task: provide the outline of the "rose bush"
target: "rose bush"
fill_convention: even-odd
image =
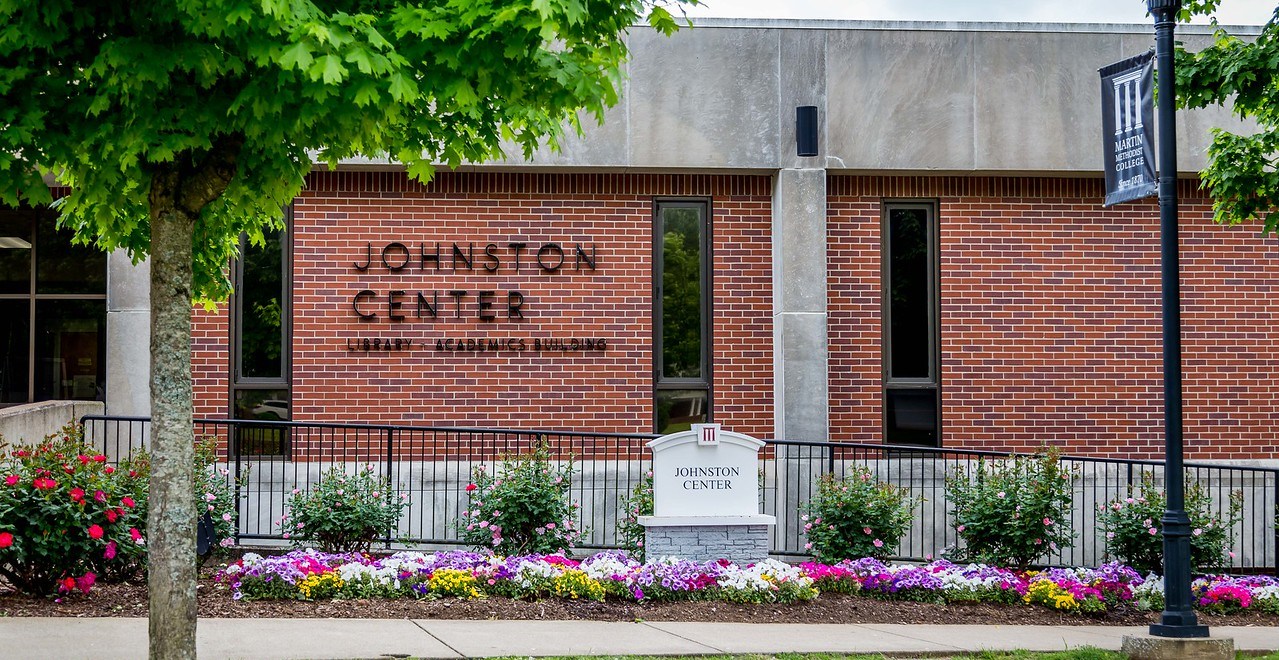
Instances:
[[[1098,505],[1098,519],[1105,534],[1107,556],[1116,558],[1143,572],[1157,572],[1163,569],[1162,517],[1165,511],[1166,499],[1164,491],[1155,485],[1153,474],[1145,473],[1136,491],[1130,489],[1129,496]],[[1222,510],[1214,511],[1214,502],[1208,491],[1199,483],[1187,480],[1184,492],[1185,511],[1190,520],[1192,532],[1190,539],[1192,566],[1202,569],[1219,567],[1228,561],[1231,540],[1230,531],[1240,520],[1243,497],[1242,491],[1231,491]]]
[[[493,473],[481,464],[473,470],[472,482],[466,486],[470,503],[457,524],[462,542],[478,548],[495,549],[513,554],[541,553],[546,554],[571,550],[584,532],[577,521],[578,504],[570,501],[571,479],[576,469],[571,459],[561,464],[552,464],[549,447],[543,444],[531,452],[502,460]]]
[[[890,484],[877,482],[868,468],[855,465],[843,479],[826,474],[821,477],[816,497],[802,508],[806,512],[802,518],[808,541],[805,546],[814,556],[827,561],[835,561],[868,557],[885,558],[891,555],[911,525],[913,507],[916,502],[905,489]]]
[[[33,595],[76,590],[87,592],[97,580],[120,580],[136,575],[146,559],[143,534],[149,464],[144,452],[118,465],[109,465],[107,456],[84,444],[80,427],[70,424],[34,447],[18,446],[0,456],[0,572],[14,588]]]
[[[961,465],[946,482],[947,497],[954,507],[953,525],[963,544],[946,552],[952,558],[1024,569],[1037,559],[1071,545],[1073,536],[1070,523],[1071,501],[1071,473],[1061,466],[1056,450],[1050,450],[1043,454],[992,461],[980,459],[969,474]]]
[[[375,539],[388,537],[394,530],[407,503],[407,495],[396,495],[388,479],[380,476],[372,464],[367,464],[350,473],[337,466],[322,474],[320,481],[307,491],[294,489],[287,503],[288,512],[276,523],[283,528],[283,536],[297,546],[317,545],[326,552],[344,552],[367,551]]]
[[[645,536],[645,528],[639,524],[639,516],[653,515],[653,471],[647,470],[644,477],[621,502],[622,511],[618,524],[618,544],[632,556],[642,562],[645,558],[644,540]]]

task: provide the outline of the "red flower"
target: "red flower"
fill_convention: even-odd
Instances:
[[[0,549],[9,548],[13,543],[13,535],[9,532],[0,532]]]
[[[19,483],[20,478],[17,474],[13,474],[5,477],[5,486],[13,486]]]
[[[33,480],[33,487],[38,490],[51,490],[57,486],[57,482],[50,478],[41,478],[37,478]]]
[[[103,528],[95,524],[89,527],[87,531],[91,539],[97,540],[102,538],[104,534]]]
[[[107,458],[105,455],[99,454],[92,457],[92,461],[100,463],[105,462]]]
[[[109,475],[114,473],[115,472],[115,468],[111,466],[106,466],[104,470],[105,473]]]
[[[138,476],[136,471],[134,470],[130,470],[127,475],[131,478],[135,478]]]
[[[130,528],[129,533],[132,539],[135,543],[142,540],[142,536],[140,532],[135,528]]]
[[[473,483],[469,483],[465,488],[466,492],[472,492],[477,489],[477,485]]]
[[[72,500],[79,503],[83,503],[84,491],[77,487],[70,490],[70,496]]]
[[[83,465],[87,465],[91,460],[89,456],[83,455],[78,455],[79,462]]]
[[[75,470],[74,468],[69,465],[65,465],[64,464],[63,469],[66,474],[74,474]]]
[[[60,590],[62,591],[69,592],[75,589],[76,585],[76,580],[71,577],[67,577],[62,580],[60,584]]]
[[[75,581],[76,586],[82,593],[87,594],[95,583],[96,581],[96,575],[91,572],[86,572],[84,575]]]
[[[111,509],[107,509],[105,513],[108,523],[113,523],[117,521],[118,515],[115,510]]]
[[[126,496],[121,499],[122,504],[123,504],[127,507],[132,508],[136,506],[135,501],[130,497]]]

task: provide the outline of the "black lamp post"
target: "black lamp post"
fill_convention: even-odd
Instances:
[[[1165,607],[1159,623],[1150,625],[1150,634],[1159,637],[1189,638],[1208,637],[1208,626],[1199,625],[1193,609],[1191,592],[1190,521],[1184,509],[1184,482],[1182,416],[1182,391],[1178,238],[1177,173],[1175,110],[1174,32],[1176,20],[1182,4],[1181,0],[1147,0],[1148,10],[1155,20],[1158,93],[1158,150],[1162,277],[1162,317],[1164,384],[1166,510],[1163,517]]]

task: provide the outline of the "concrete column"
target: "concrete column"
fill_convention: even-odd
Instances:
[[[150,276],[149,261],[143,261],[135,266],[123,249],[109,254],[107,259],[106,380],[106,414],[121,416],[150,416],[150,395],[149,382],[150,360],[149,346],[150,316],[149,287]]]
[[[775,438],[787,440],[825,441],[829,433],[827,356],[826,173],[824,169],[783,169],[778,172],[774,189],[773,232],[775,394]]]

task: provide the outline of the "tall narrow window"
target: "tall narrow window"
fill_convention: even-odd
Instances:
[[[655,430],[664,434],[688,429],[692,423],[709,422],[711,397],[709,348],[710,344],[710,302],[709,203],[703,200],[662,200],[655,203],[654,247],[655,281]]]
[[[240,257],[234,267],[234,292],[232,300],[232,349],[233,369],[231,391],[232,416],[236,419],[278,421],[291,419],[290,370],[291,303],[290,296],[290,233],[286,230],[266,230],[262,245],[256,245],[245,237],[241,238]],[[282,429],[247,425],[237,430],[237,450],[244,455],[288,455],[287,435]]]
[[[885,203],[883,218],[884,255],[883,292],[884,327],[883,334],[885,441],[890,444],[909,444],[937,446],[939,437],[939,358],[936,208],[932,203]]]
[[[47,400],[105,400],[106,308],[106,255],[92,246],[72,245],[72,232],[57,229],[55,213],[47,209],[0,207],[0,405]]]

